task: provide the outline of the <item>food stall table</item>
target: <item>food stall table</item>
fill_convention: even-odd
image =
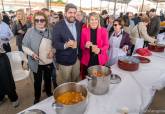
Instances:
[[[108,93],[104,95],[93,95],[93,94],[89,92],[88,100],[88,105],[85,113],[83,114],[121,114],[121,109],[125,107],[127,107],[129,111],[129,114],[138,114],[141,112],[143,113],[151,102],[153,98],[156,91],[156,88],[160,86],[159,84],[162,83],[165,79],[165,66],[164,68],[165,62],[165,58],[159,57],[154,55],[148,58],[152,61],[150,63],[146,64],[140,64],[139,68],[138,70],[133,72],[125,71],[119,68],[118,68],[117,64],[116,64],[111,67],[112,69],[112,73],[117,74],[121,77],[122,81],[120,83],[116,84],[110,84],[110,88]],[[56,114],[56,111],[52,108],[52,104],[54,101],[53,97],[50,97],[46,99],[37,104],[30,107],[24,110],[34,109],[38,109],[42,110],[48,114]],[[80,81],[79,83],[87,86],[87,79]],[[21,111],[20,113],[17,114],[21,114]]]

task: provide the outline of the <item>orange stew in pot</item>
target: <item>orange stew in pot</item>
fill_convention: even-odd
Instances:
[[[72,105],[80,102],[84,100],[86,98],[81,94],[83,93],[70,91],[69,92],[65,92],[57,97],[57,102],[61,104],[68,105]]]
[[[93,70],[92,73],[93,76],[100,77],[104,76],[104,73],[100,71]]]

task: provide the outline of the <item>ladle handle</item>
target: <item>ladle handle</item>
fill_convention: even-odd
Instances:
[[[53,109],[62,109],[63,107],[63,106],[58,104],[54,102],[52,104]]]

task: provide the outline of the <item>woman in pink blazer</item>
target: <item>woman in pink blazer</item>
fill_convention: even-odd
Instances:
[[[92,12],[91,14],[90,12],[88,19],[88,23],[87,27],[82,29],[81,38],[81,42],[80,47],[82,52],[81,65],[82,63],[85,67],[85,69],[86,69],[91,66],[96,65],[104,65],[106,64],[108,60],[108,56],[107,52],[109,47],[108,36],[107,30],[104,28],[100,27],[100,18],[98,14],[94,12]]]

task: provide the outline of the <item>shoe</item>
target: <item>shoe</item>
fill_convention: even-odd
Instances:
[[[39,99],[35,99],[33,103],[33,104],[37,104],[40,100]]]
[[[19,100],[17,99],[16,101],[12,102],[12,106],[15,108],[19,106]]]
[[[1,106],[4,102],[5,104],[6,98],[3,98],[0,102],[0,104]]]

